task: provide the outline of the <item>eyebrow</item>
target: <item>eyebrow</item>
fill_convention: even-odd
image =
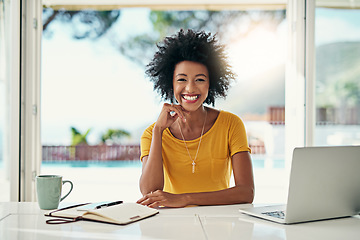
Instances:
[[[180,73],[176,75],[176,77],[181,76],[187,76],[187,74],[181,73]],[[208,77],[206,75],[201,73],[202,74],[198,74],[194,76],[197,77],[201,76]]]

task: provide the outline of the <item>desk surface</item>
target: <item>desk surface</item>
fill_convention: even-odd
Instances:
[[[11,239],[35,239],[39,240],[46,239],[127,239],[182,239],[211,240],[219,239],[223,240],[232,239],[285,239],[289,240],[304,239],[355,239],[359,239],[360,233],[360,216],[346,218],[290,225],[283,225],[255,218],[239,213],[238,209],[247,205],[208,206],[200,207],[192,207],[177,209],[161,209],[160,214],[125,226],[83,221],[57,225],[49,225],[44,222],[47,218],[43,215],[46,211],[39,209],[37,203],[30,202],[24,203],[9,202],[0,204],[0,239],[4,240]]]

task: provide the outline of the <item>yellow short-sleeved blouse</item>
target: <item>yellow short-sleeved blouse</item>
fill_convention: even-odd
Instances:
[[[251,151],[248,145],[245,128],[243,122],[239,117],[231,113],[221,110],[214,124],[209,131],[204,134],[202,140],[196,162],[195,172],[192,174],[192,163],[182,139],[178,139],[173,136],[169,129],[164,130],[162,138],[162,153],[164,172],[164,191],[172,193],[179,193],[202,192],[215,191],[228,188],[232,171],[231,158],[235,153],[246,151]],[[152,136],[152,131],[155,124],[151,124],[144,132],[141,138],[141,159],[149,154]],[[193,159],[195,157],[200,138],[185,142]]]

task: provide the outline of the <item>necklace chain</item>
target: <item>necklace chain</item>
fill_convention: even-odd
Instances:
[[[192,159],[183,134],[181,128],[179,121],[178,123],[181,135],[187,151],[190,159],[192,162],[192,173],[195,173],[195,170],[196,162],[195,162],[197,158],[199,150],[203,135],[206,121],[207,115],[207,111],[205,111],[205,119],[204,121],[202,130],[198,146],[195,157],[196,158]]]

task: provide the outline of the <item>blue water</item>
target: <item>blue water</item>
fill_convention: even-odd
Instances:
[[[252,159],[253,168],[256,169],[260,169],[265,168],[265,160],[263,159]],[[285,168],[285,163],[284,159],[274,159],[272,164],[272,168],[274,169],[278,169]]]
[[[42,162],[42,167],[77,167],[81,168],[88,167],[102,167],[111,168],[120,167],[133,168],[137,168],[141,167],[141,161],[65,161],[53,161],[49,162]]]
[[[281,159],[277,159],[273,160],[273,168],[277,169],[281,168],[285,168],[285,161]]]
[[[119,167],[124,168],[122,167],[129,168],[140,168],[141,166],[141,161],[65,161],[67,162],[61,161],[52,161],[50,162],[43,162],[42,165],[44,167],[77,167],[81,168],[88,167],[96,167],[117,168]],[[261,169],[265,167],[265,160],[263,159],[253,159],[252,158],[253,168],[257,169]],[[277,159],[273,160],[273,168],[278,169],[284,168],[285,166],[285,161],[281,159]]]

